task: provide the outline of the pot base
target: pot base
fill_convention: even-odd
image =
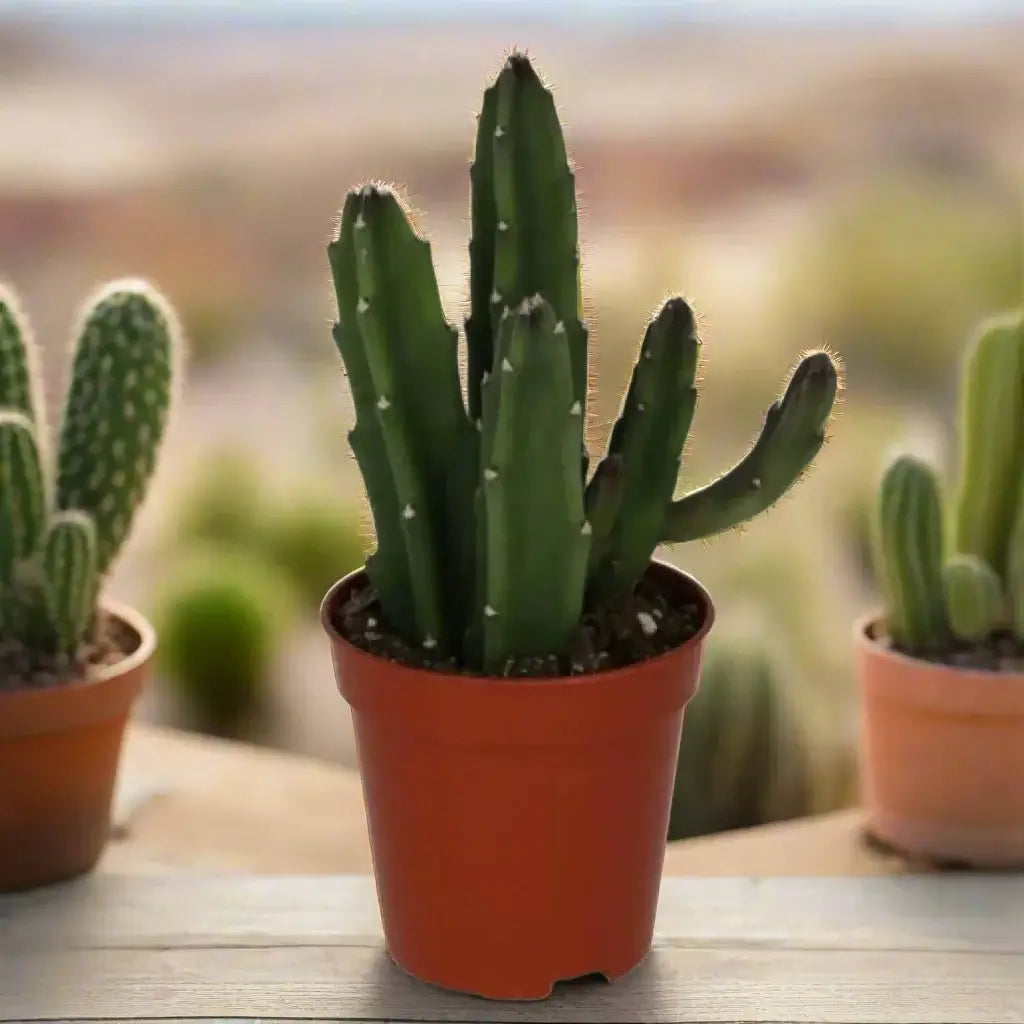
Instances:
[[[1024,829],[996,828],[974,828],[907,819],[875,809],[871,814],[867,829],[869,837],[874,841],[900,854],[927,861],[939,869],[987,869],[1016,871],[1024,868]]]
[[[611,985],[621,980],[641,966],[650,952],[650,947],[641,956],[628,966],[618,969],[584,971],[564,976],[553,977],[553,972],[539,971],[532,977],[516,971],[514,984],[504,980],[488,984],[486,992],[454,973],[439,976],[428,970],[420,971],[407,967],[397,958],[392,950],[388,947],[387,954],[392,964],[413,980],[447,992],[452,992],[490,1001],[507,1002],[540,1002],[548,999],[559,985],[569,985],[592,979],[600,979]],[[498,974],[504,979],[508,978],[507,972],[499,970]]]

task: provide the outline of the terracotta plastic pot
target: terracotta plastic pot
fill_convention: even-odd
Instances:
[[[892,651],[876,639],[881,619],[870,615],[854,627],[862,702],[861,789],[871,834],[906,853],[938,861],[955,862],[974,867],[1024,867],[1024,675],[962,669],[915,659]]]
[[[673,567],[653,562],[649,572],[681,601],[698,601],[704,609],[701,631],[680,648],[624,669],[563,679],[503,679],[444,674],[404,666],[369,655],[342,638],[332,625],[333,612],[363,578],[361,570],[338,582],[325,598],[321,618],[330,638],[338,689],[351,707],[384,935],[391,958],[411,976],[442,987],[496,999],[541,999],[560,981],[597,972],[612,981],[639,965],[651,948],[684,709],[697,688],[702,651],[715,611],[701,585]]]
[[[134,631],[139,640],[134,652],[90,682],[0,693],[0,893],[25,889],[63,880],[93,869],[108,839],[112,799],[125,726],[133,704],[149,672],[155,645],[155,634],[150,624],[133,609],[109,603],[106,609]]]

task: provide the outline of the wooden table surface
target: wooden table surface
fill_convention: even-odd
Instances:
[[[114,873],[243,872],[270,874],[370,874],[371,864],[361,788],[357,772],[341,766],[251,746],[135,723],[129,728],[117,805],[115,837],[101,863],[101,871]],[[887,875],[926,871],[926,867],[868,847],[863,841],[860,811],[852,810],[669,844],[665,864],[666,876],[844,876]]]
[[[655,951],[637,970],[620,982],[584,981],[561,985],[545,1003],[510,1004],[451,994],[414,981],[392,965],[383,948],[374,890],[368,876],[273,877],[119,876],[98,874],[36,892],[0,897],[0,1021],[112,1021],[229,1019],[361,1022],[713,1022],[979,1022],[1005,1024],[1024,1022],[1024,876],[914,876],[862,879],[665,879],[660,903]]]

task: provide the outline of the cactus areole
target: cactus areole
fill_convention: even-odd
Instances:
[[[592,468],[587,448],[588,329],[583,319],[575,180],[552,95],[523,54],[512,53],[484,95],[471,171],[469,315],[465,322],[466,375],[464,395],[458,361],[459,335],[442,310],[428,243],[415,232],[402,204],[391,188],[371,183],[349,192],[328,252],[339,311],[332,333],[345,368],[357,415],[349,440],[365,484],[377,540],[363,586],[329,612],[335,629],[373,654],[431,669],[504,677],[566,676],[619,667],[674,648],[696,633],[707,610],[698,596],[670,606],[647,573],[657,546],[704,538],[735,527],[772,506],[800,478],[822,446],[838,386],[837,366],[824,350],[806,355],[767,414],[760,437],[743,460],[711,484],[675,499],[682,451],[695,410],[701,345],[691,307],[680,296],[668,299],[647,326],[626,396],[603,457]]]
[[[135,610],[110,603],[101,594],[101,583],[126,539],[153,473],[171,405],[178,350],[172,315],[162,298],[142,282],[120,281],[105,288],[88,303],[72,349],[69,388],[54,450],[49,446],[36,350],[27,321],[10,292],[0,289],[0,877],[0,893],[51,883],[91,870],[106,845],[116,772],[126,721],[150,671],[156,640],[151,624]]]

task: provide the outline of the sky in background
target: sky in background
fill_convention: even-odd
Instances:
[[[906,19],[923,22],[1015,16],[1024,17],[1024,0],[815,0],[234,0],[24,0],[0,0],[0,12],[56,16],[75,19],[116,17],[137,20],[154,17],[166,18],[295,21],[316,20],[382,20],[411,16],[433,20],[462,16],[486,17],[490,14],[526,14],[556,18],[584,14],[616,18],[685,19],[714,20],[763,17],[773,20]]]

